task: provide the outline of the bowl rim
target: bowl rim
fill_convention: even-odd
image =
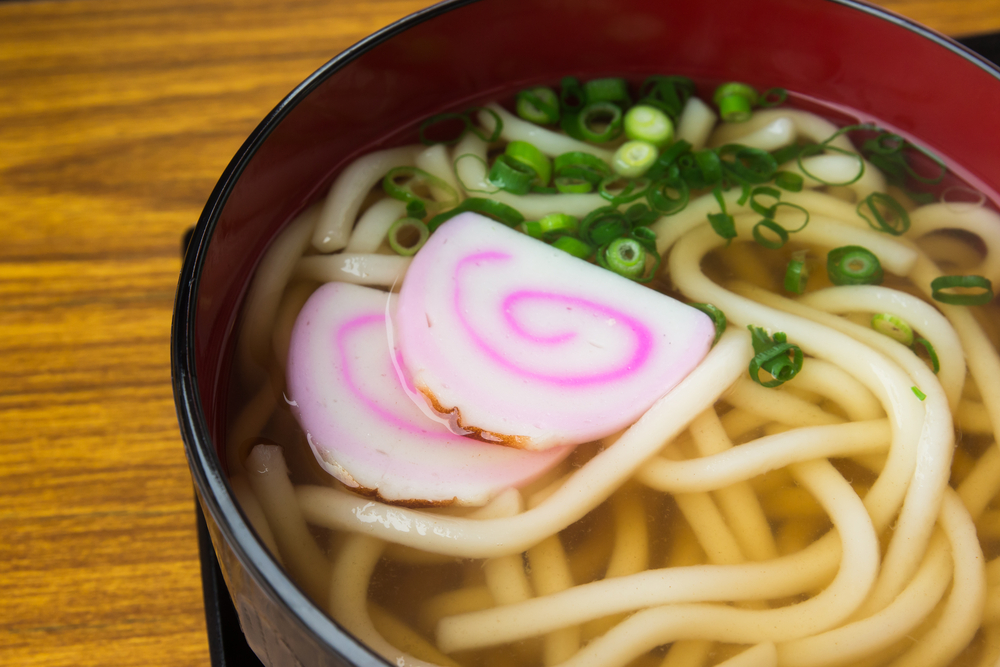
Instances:
[[[193,347],[198,293],[204,267],[205,254],[222,211],[237,181],[262,144],[291,111],[324,81],[357,58],[400,33],[435,17],[481,0],[443,0],[399,19],[350,46],[324,63],[288,93],[259,123],[230,160],[213,189],[193,230],[180,273],[174,306],[171,336],[171,375],[178,421],[198,499],[209,518],[222,535],[243,569],[272,601],[288,607],[298,628],[318,645],[335,645],[345,659],[360,667],[392,665],[359,641],[315,605],[288,576],[263,545],[237,502],[216,452],[202,406]],[[926,38],[977,66],[1000,81],[1000,68],[962,44],[915,21],[863,0],[823,0],[871,15]]]

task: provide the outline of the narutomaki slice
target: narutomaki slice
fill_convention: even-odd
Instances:
[[[398,345],[411,381],[437,411],[454,415],[459,424],[485,440],[533,450],[591,441],[611,434],[636,421],[657,399],[668,392],[700,362],[711,346],[715,328],[708,317],[696,309],[476,214],[461,214],[442,225],[413,259],[400,293],[397,319]]]
[[[396,299],[379,290],[350,284],[332,283],[320,287],[305,304],[293,329],[287,366],[288,400],[320,465],[344,484],[394,502],[413,504],[439,504],[482,505],[505,488],[522,486],[548,470],[568,453],[569,447],[543,452],[519,451],[456,435],[448,427],[427,417],[404,391],[394,366],[387,331],[387,315],[392,318]]]

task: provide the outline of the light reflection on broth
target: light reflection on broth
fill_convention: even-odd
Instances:
[[[711,302],[729,317],[728,332],[690,376],[643,420],[677,426],[664,434],[637,427],[577,447],[562,461],[516,491],[503,491],[484,507],[383,505],[376,489],[351,490],[329,474],[336,461],[319,462],[293,413],[298,408],[284,381],[295,316],[319,285],[337,276],[387,291],[409,265],[380,240],[405,210],[370,185],[401,163],[418,166],[457,190],[481,191],[487,162],[504,149],[468,135],[445,157],[441,149],[397,149],[384,164],[371,157],[376,173],[354,197],[347,224],[368,216],[348,259],[322,259],[310,241],[326,221],[320,204],[304,212],[273,244],[251,288],[234,366],[227,463],[238,500],[263,540],[320,608],[393,663],[500,667],[506,665],[716,665],[738,657],[753,665],[993,665],[1000,656],[1000,505],[1000,458],[993,424],[1000,413],[1000,325],[995,306],[948,306],[929,299],[931,280],[939,274],[982,274],[995,285],[1000,276],[1000,215],[947,177],[945,203],[916,204],[895,184],[887,188],[907,208],[914,227],[902,237],[876,231],[856,213],[856,199],[888,187],[873,167],[855,184],[825,187],[809,179],[827,167],[811,162],[803,192],[780,191],[780,199],[809,211],[810,223],[775,250],[754,242],[752,231],[762,216],[740,201],[739,186],[720,193],[738,236],[728,243],[706,222],[721,206],[709,187],[695,188],[685,209],[651,223],[662,264],[648,286],[682,302]],[[768,389],[749,380],[746,363],[752,357],[747,324],[783,333],[806,353],[800,376]],[[876,252],[886,271],[881,287],[837,287],[826,274],[826,254],[845,237]],[[804,110],[766,109],[742,127],[726,123],[698,142],[733,143],[778,119],[795,129],[800,142],[821,142],[831,134],[827,121]],[[903,346],[869,327],[873,312],[905,319],[937,354],[941,372],[934,374],[926,345]],[[787,292],[784,282],[789,261],[804,256],[811,273],[803,297]],[[841,157],[856,150],[844,134],[833,142]],[[602,470],[621,477],[613,488],[601,489]],[[488,132],[492,121],[481,114],[473,119]],[[792,212],[785,210],[772,218],[788,223]],[[415,239],[408,229],[401,240],[409,248]]]

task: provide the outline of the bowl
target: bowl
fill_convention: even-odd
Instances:
[[[862,2],[846,0],[715,0],[703,3],[664,0],[450,0],[396,22],[335,57],[299,85],[258,125],[223,173],[198,221],[182,271],[176,300],[172,340],[172,367],[176,406],[197,495],[248,643],[266,665],[388,665],[318,609],[288,577],[260,542],[236,503],[227,478],[222,454],[235,324],[253,271],[269,243],[297,213],[324,196],[337,172],[353,158],[370,150],[414,141],[418,121],[440,112],[481,103],[530,84],[558,82],[566,74],[586,78],[617,75],[636,78],[651,73],[678,73],[703,81],[742,80],[762,89],[781,85],[800,96],[914,137],[956,167],[959,175],[994,201],[1000,201],[1000,132],[992,131],[1000,103],[1000,72],[964,47],[909,21]]]

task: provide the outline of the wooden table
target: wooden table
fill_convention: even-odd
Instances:
[[[220,172],[258,121],[298,82],[333,55],[373,31],[430,3],[422,0],[104,0],[0,2],[0,665],[207,665],[208,658],[197,555],[192,488],[176,424],[170,382],[168,343],[181,233],[195,222]],[[1000,30],[1000,0],[886,0],[883,5],[953,35]]]

